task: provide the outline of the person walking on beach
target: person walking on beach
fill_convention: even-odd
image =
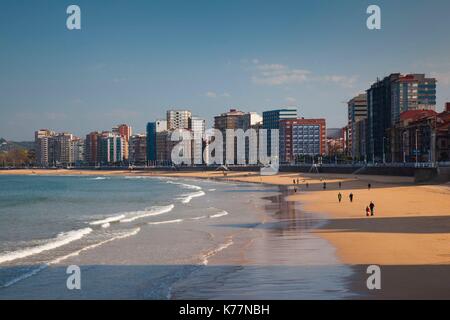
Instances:
[[[338,198],[339,204],[341,202],[342,198],[342,194],[340,193],[338,194]]]
[[[353,193],[350,193],[349,198],[351,203],[352,201],[353,203]]]
[[[339,182],[339,189],[341,189],[342,184],[343,183]]]
[[[297,186],[299,183],[299,178],[297,178]]]
[[[324,182],[323,185],[323,189],[326,189],[326,182]]]
[[[372,189],[371,188],[371,183],[368,183],[368,190]]]
[[[366,208],[366,216],[368,217],[370,214],[370,209],[368,205]]]
[[[295,185],[296,184],[296,180],[294,178],[293,180],[293,184]]]
[[[371,201],[369,205],[370,209],[371,216],[374,216],[374,208],[375,206],[373,202]]]
[[[306,183],[306,188],[309,188],[309,183]]]

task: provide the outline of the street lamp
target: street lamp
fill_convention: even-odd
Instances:
[[[416,129],[415,132],[415,152],[416,162],[416,166],[418,166],[418,135],[419,129]]]
[[[375,153],[374,140],[372,137],[371,139],[372,155],[372,163],[375,164]]]
[[[405,137],[407,132],[405,130],[402,135],[403,137],[403,145],[402,143],[403,149],[403,163],[406,163],[406,151],[405,147],[406,143],[406,141],[405,143],[406,139]]]

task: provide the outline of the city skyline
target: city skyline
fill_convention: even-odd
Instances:
[[[80,137],[93,130],[106,130],[114,123],[129,123],[137,132],[144,133],[147,121],[163,118],[165,109],[190,109],[194,115],[204,117],[211,128],[214,116],[232,108],[257,112],[292,106],[298,107],[300,118],[327,118],[327,127],[342,127],[347,123],[346,102],[369,88],[371,83],[393,72],[426,74],[437,79],[437,111],[442,111],[445,102],[450,100],[450,63],[447,56],[450,46],[446,41],[445,27],[446,13],[450,7],[449,1],[435,1],[432,6],[424,3],[407,6],[405,1],[394,2],[377,1],[382,10],[382,30],[370,31],[365,26],[367,1],[356,1],[341,3],[285,1],[283,5],[273,3],[245,2],[209,3],[205,1],[186,4],[175,2],[176,14],[169,3],[134,1],[124,8],[114,1],[102,2],[76,1],[82,11],[82,31],[68,31],[65,27],[67,1],[47,1],[46,5],[6,1],[0,14],[1,59],[9,62],[0,66],[0,88],[1,100],[0,136],[10,140],[30,140],[35,129],[48,128],[58,131],[68,131]],[[429,18],[433,25],[426,23]]]

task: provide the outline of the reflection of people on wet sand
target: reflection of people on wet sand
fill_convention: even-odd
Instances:
[[[323,185],[323,189],[326,189],[326,182],[324,182]]]
[[[371,216],[374,216],[374,208],[375,206],[373,202],[371,201],[369,206],[370,208]]]
[[[340,189],[342,185],[342,184],[340,181],[338,184]]]
[[[351,203],[352,201],[353,203],[353,193],[350,193],[349,198]]]
[[[367,205],[366,210],[366,216],[368,217],[370,214],[370,209]]]
[[[342,195],[340,192],[338,195],[338,200],[340,203],[342,199]]]

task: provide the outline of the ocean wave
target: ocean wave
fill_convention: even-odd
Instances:
[[[205,195],[205,192],[203,191],[199,191],[194,193],[183,195],[183,198],[180,198],[182,203],[186,204],[190,202],[193,198],[200,197]]]
[[[209,218],[217,218],[228,215],[229,213],[226,211],[222,211],[218,213],[213,215],[210,215]]]
[[[89,178],[89,180],[106,180],[110,178],[108,177],[97,177],[93,178]]]
[[[125,218],[126,217],[124,214],[120,214],[120,215],[110,217],[100,220],[95,221],[88,223],[91,225],[100,225],[109,224],[112,222],[117,222]]]
[[[0,264],[3,263],[12,261],[34,255],[66,245],[74,241],[78,240],[82,238],[86,235],[92,232],[92,228],[85,228],[83,229],[77,230],[61,233],[55,238],[50,240],[46,243],[42,245],[37,246],[6,253],[0,255]]]
[[[144,179],[153,178],[149,176],[124,176],[125,179],[131,179],[129,180],[136,179]]]
[[[112,241],[129,237],[138,234],[141,228],[137,228],[129,232],[124,233],[107,240],[88,246],[64,256],[57,258],[45,264],[40,265],[32,270],[13,279],[0,286],[0,288],[6,288],[11,286],[21,281],[29,278],[33,276],[42,271],[51,265],[57,264],[67,259],[78,255],[83,252],[100,246]]]
[[[197,217],[189,218],[192,220],[198,220],[203,219],[208,217],[206,216],[201,216]]]
[[[47,264],[43,264],[26,273],[23,274],[18,277],[11,280],[0,286],[0,288],[6,288],[11,286],[21,281],[29,278],[40,272],[48,267],[48,265]]]
[[[135,220],[147,217],[160,215],[166,213],[167,213],[173,210],[174,206],[173,204],[169,204],[171,205],[156,207],[152,207],[148,210],[141,211],[137,211],[132,213],[126,213],[125,216],[128,217],[120,220],[121,223],[125,223],[135,221]]]
[[[188,184],[184,183],[176,182],[169,180],[170,181],[166,181],[166,183],[171,184],[178,185],[186,189],[198,190],[202,190],[202,188],[200,186]]]
[[[150,222],[147,224],[152,225],[169,224],[175,223],[179,223],[184,221],[184,219],[175,219],[177,220],[172,220],[156,222]]]
[[[100,242],[95,244],[90,245],[79,250],[64,256],[55,259],[50,262],[49,261],[49,265],[57,264],[69,258],[76,256],[85,251],[93,249],[101,246],[112,241],[127,238],[133,236],[140,232],[140,228],[136,228],[129,232],[127,232],[121,233],[109,239]]]
[[[226,242],[220,245],[216,248],[206,253],[202,258],[202,264],[206,266],[210,262],[207,260],[211,257],[233,245],[234,242],[233,242],[232,238],[229,238]]]

